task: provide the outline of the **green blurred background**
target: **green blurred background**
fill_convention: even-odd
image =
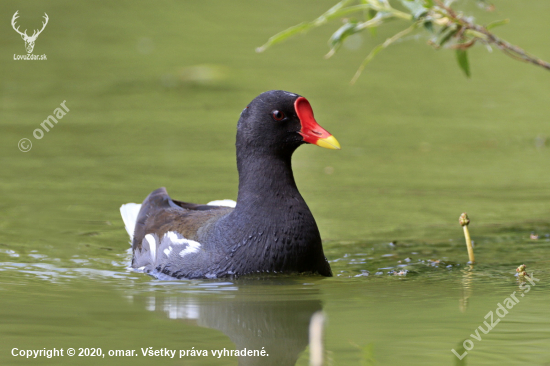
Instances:
[[[6,19],[19,9],[18,24],[30,29],[39,25],[45,9],[51,20],[37,40],[34,53],[47,55],[48,61],[13,61],[11,54],[25,54],[23,42],[6,21],[2,22],[2,145],[2,187],[8,192],[2,213],[7,221],[30,220],[37,201],[51,213],[43,218],[47,227],[60,215],[73,218],[84,214],[118,222],[118,204],[125,201],[140,201],[154,188],[165,185],[174,197],[199,202],[220,197],[236,198],[237,177],[234,160],[235,125],[242,108],[261,91],[280,88],[302,94],[312,102],[318,121],[336,136],[344,147],[339,153],[308,147],[300,149],[295,158],[295,171],[301,191],[319,220],[323,236],[335,239],[358,239],[391,235],[414,237],[421,234],[420,228],[452,226],[462,211],[468,211],[477,225],[508,224],[548,218],[550,172],[544,167],[550,155],[545,141],[550,132],[546,117],[547,72],[478,47],[471,54],[473,78],[469,81],[459,71],[452,51],[434,51],[420,38],[398,44],[380,54],[353,88],[348,83],[366,52],[403,25],[379,29],[376,39],[364,34],[362,47],[352,52],[345,48],[329,61],[321,58],[327,52],[326,40],[337,24],[312,31],[257,55],[253,50],[270,36],[291,25],[316,17],[331,5],[330,1],[277,2],[257,1],[248,3],[208,1],[137,3],[120,1],[100,2],[2,2],[2,11]],[[543,58],[550,59],[544,15],[549,3],[537,0],[526,7],[514,1],[500,1],[495,14],[473,9],[483,19],[513,18],[511,24],[499,29],[497,34]],[[71,112],[39,142],[33,139],[32,132],[65,99]],[[35,142],[31,152],[23,154],[15,148],[23,136]]]
[[[500,293],[480,297],[479,309],[462,329],[446,328],[446,310],[454,309],[462,272],[448,276],[444,269],[419,271],[415,281],[371,284],[370,277],[361,282],[336,279],[316,282],[319,299],[333,318],[332,340],[334,364],[359,364],[360,353],[353,344],[375,342],[381,364],[409,359],[410,364],[453,364],[449,350],[482,321],[482,317],[514,289],[512,275],[519,261],[546,272],[549,252],[546,241],[535,246],[527,239],[532,230],[544,236],[549,231],[550,193],[548,99],[550,73],[477,46],[470,55],[472,79],[464,78],[450,50],[433,51],[422,36],[409,38],[377,55],[354,87],[348,82],[369,50],[404,26],[398,23],[379,29],[376,38],[363,33],[360,48],[346,47],[329,60],[323,60],[329,36],[340,24],[327,25],[257,54],[254,50],[277,32],[305,20],[311,20],[333,5],[332,1],[72,1],[5,1],[0,2],[0,255],[2,261],[0,313],[14,321],[0,329],[11,340],[32,339],[36,347],[45,347],[34,322],[24,329],[29,313],[42,312],[30,303],[56,292],[60,298],[44,301],[43,321],[48,325],[79,306],[92,307],[86,299],[92,293],[98,301],[125,312],[122,298],[148,292],[163,286],[145,276],[126,272],[128,240],[117,210],[122,203],[142,201],[149,192],[164,185],[174,198],[194,202],[236,197],[238,180],[234,152],[235,127],[241,110],[259,93],[276,88],[302,94],[311,102],[318,122],[337,137],[343,149],[335,152],[309,145],[298,149],[293,162],[298,186],[317,219],[333,269],[345,277],[396,266],[396,259],[418,254],[420,260],[445,258],[455,263],[466,263],[458,219],[461,212],[469,212],[473,237],[490,244],[479,249],[478,285],[482,294],[491,292],[497,282]],[[496,12],[486,14],[471,1],[458,2],[483,23],[509,17],[512,22],[495,33],[543,59],[550,60],[548,41],[550,1],[495,1]],[[21,29],[39,28],[44,11],[50,16],[48,25],[37,40],[33,54],[47,54],[47,61],[14,61],[12,56],[26,54],[22,38],[11,28],[10,19],[18,9]],[[108,338],[111,345],[137,331],[176,326],[167,319],[153,321],[146,309],[132,307],[145,326]],[[32,137],[33,130],[65,100],[70,112],[39,141]],[[521,359],[531,365],[548,361],[548,323],[540,327],[535,356]],[[527,320],[516,320],[516,331],[545,317],[547,305],[539,297]],[[439,326],[437,334],[425,328],[429,299],[445,309],[434,322]],[[518,335],[512,332],[497,346],[506,361],[518,350],[509,346]],[[105,324],[92,321],[90,334],[81,335],[83,344],[103,333]],[[408,244],[397,253],[391,248],[376,249],[376,245],[397,239]],[[39,363],[8,357],[9,349],[2,349],[2,364]],[[23,154],[16,146],[22,137],[32,140],[32,150]],[[490,351],[477,364],[490,364],[500,358]],[[432,281],[436,281],[443,298],[432,299]],[[384,331],[364,332],[378,318]],[[442,351],[433,352],[433,336],[439,339]],[[343,260],[351,254],[365,259],[358,262]],[[105,313],[91,311],[93,319],[105,319]],[[385,300],[372,298],[372,285]],[[417,336],[421,338],[415,347],[408,342]],[[135,323],[129,317],[120,327]],[[172,286],[160,292],[170,296]],[[391,345],[397,331],[397,347]],[[395,320],[396,313],[408,316]]]

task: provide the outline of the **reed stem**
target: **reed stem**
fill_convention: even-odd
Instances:
[[[468,228],[468,223],[469,225],[470,221],[467,215],[467,213],[462,213],[459,219],[459,222],[463,228],[466,242],[467,249],[468,251],[469,261],[471,264],[475,263],[475,259],[473,249],[472,242]]]

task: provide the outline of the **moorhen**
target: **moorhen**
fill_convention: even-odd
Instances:
[[[320,234],[313,216],[297,188],[291,166],[291,155],[301,144],[308,143],[331,149],[341,149],[338,141],[315,121],[313,111],[307,99],[299,95],[285,91],[275,90],[260,94],[242,111],[237,127],[236,145],[239,185],[237,202],[228,200],[211,202],[205,205],[184,202],[171,199],[165,188],[156,189],[140,204],[126,204],[119,208],[127,230],[132,240],[132,267],[158,277],[164,275],[185,279],[230,277],[260,272],[279,273],[316,273],[326,276],[332,276],[331,268],[324,254]]]

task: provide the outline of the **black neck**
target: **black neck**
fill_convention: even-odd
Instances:
[[[212,234],[218,240],[225,242],[225,255],[231,256],[239,252],[243,259],[233,269],[238,273],[247,273],[267,270],[272,271],[317,272],[327,276],[331,275],[330,267],[323,254],[320,235],[314,219],[307,205],[298,191],[291,168],[291,153],[276,153],[259,148],[241,145],[237,150],[237,163],[239,175],[239,189],[236,209],[216,223],[216,231]]]
[[[248,154],[244,151],[237,154],[237,164],[239,175],[239,189],[237,203],[237,208],[250,210],[253,207],[259,208],[265,206],[274,208],[273,205],[289,199],[297,199],[304,202],[297,188],[294,178],[291,165],[291,154],[278,156],[268,153],[260,154],[256,151],[254,155]]]

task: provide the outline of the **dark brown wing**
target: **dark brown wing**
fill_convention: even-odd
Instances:
[[[176,200],[172,200],[172,202],[176,204],[176,205],[185,209],[191,210],[204,211],[216,209],[220,209],[220,206],[214,206],[210,205],[198,204],[190,203]]]
[[[175,231],[182,235],[186,238],[192,240],[196,239],[197,231],[207,223],[211,222],[231,212],[233,208],[195,204],[172,200],[164,187],[162,187],[152,192],[144,201],[139,212],[135,227],[132,250],[141,249],[141,244],[146,234],[156,234],[160,239],[167,231]]]

